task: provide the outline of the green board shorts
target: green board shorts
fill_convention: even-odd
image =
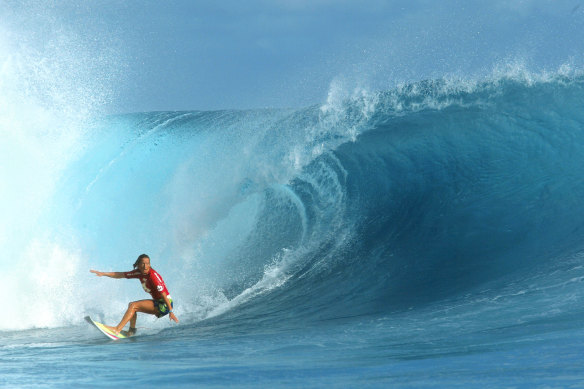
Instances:
[[[156,316],[159,318],[164,316],[168,314],[169,312],[168,306],[166,304],[163,298],[158,300],[154,300],[155,307],[156,307],[159,313]],[[168,298],[171,304],[171,309],[172,309],[174,305],[172,300],[169,295]]]

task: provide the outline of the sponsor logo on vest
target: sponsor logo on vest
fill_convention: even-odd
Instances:
[[[146,286],[146,282],[144,281],[145,282],[141,282],[143,288],[145,292],[149,293],[152,291]]]

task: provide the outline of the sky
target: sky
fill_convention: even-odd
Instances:
[[[74,90],[83,89],[87,95],[101,96],[90,101],[108,113],[138,112],[168,110],[198,110],[297,107],[323,103],[333,82],[349,89],[385,90],[401,83],[444,77],[477,78],[491,73],[498,68],[520,65],[531,71],[552,71],[565,64],[581,68],[584,61],[584,8],[579,0],[447,0],[443,1],[425,0],[254,0],[196,1],[178,0],[4,1],[0,2],[0,66],[19,55],[23,73],[35,73],[39,90],[66,91],[63,95],[75,96]]]

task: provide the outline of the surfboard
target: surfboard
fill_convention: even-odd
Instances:
[[[116,334],[110,330],[103,324],[93,320],[90,316],[86,316],[85,319],[86,321],[94,326],[109,338],[113,340],[117,340],[127,338],[126,334],[123,333],[126,331],[123,331],[118,334]]]

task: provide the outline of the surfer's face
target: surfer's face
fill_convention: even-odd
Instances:
[[[150,259],[148,258],[144,258],[142,259],[141,259],[138,265],[138,269],[140,270],[142,274],[146,274],[149,272],[150,268]]]

